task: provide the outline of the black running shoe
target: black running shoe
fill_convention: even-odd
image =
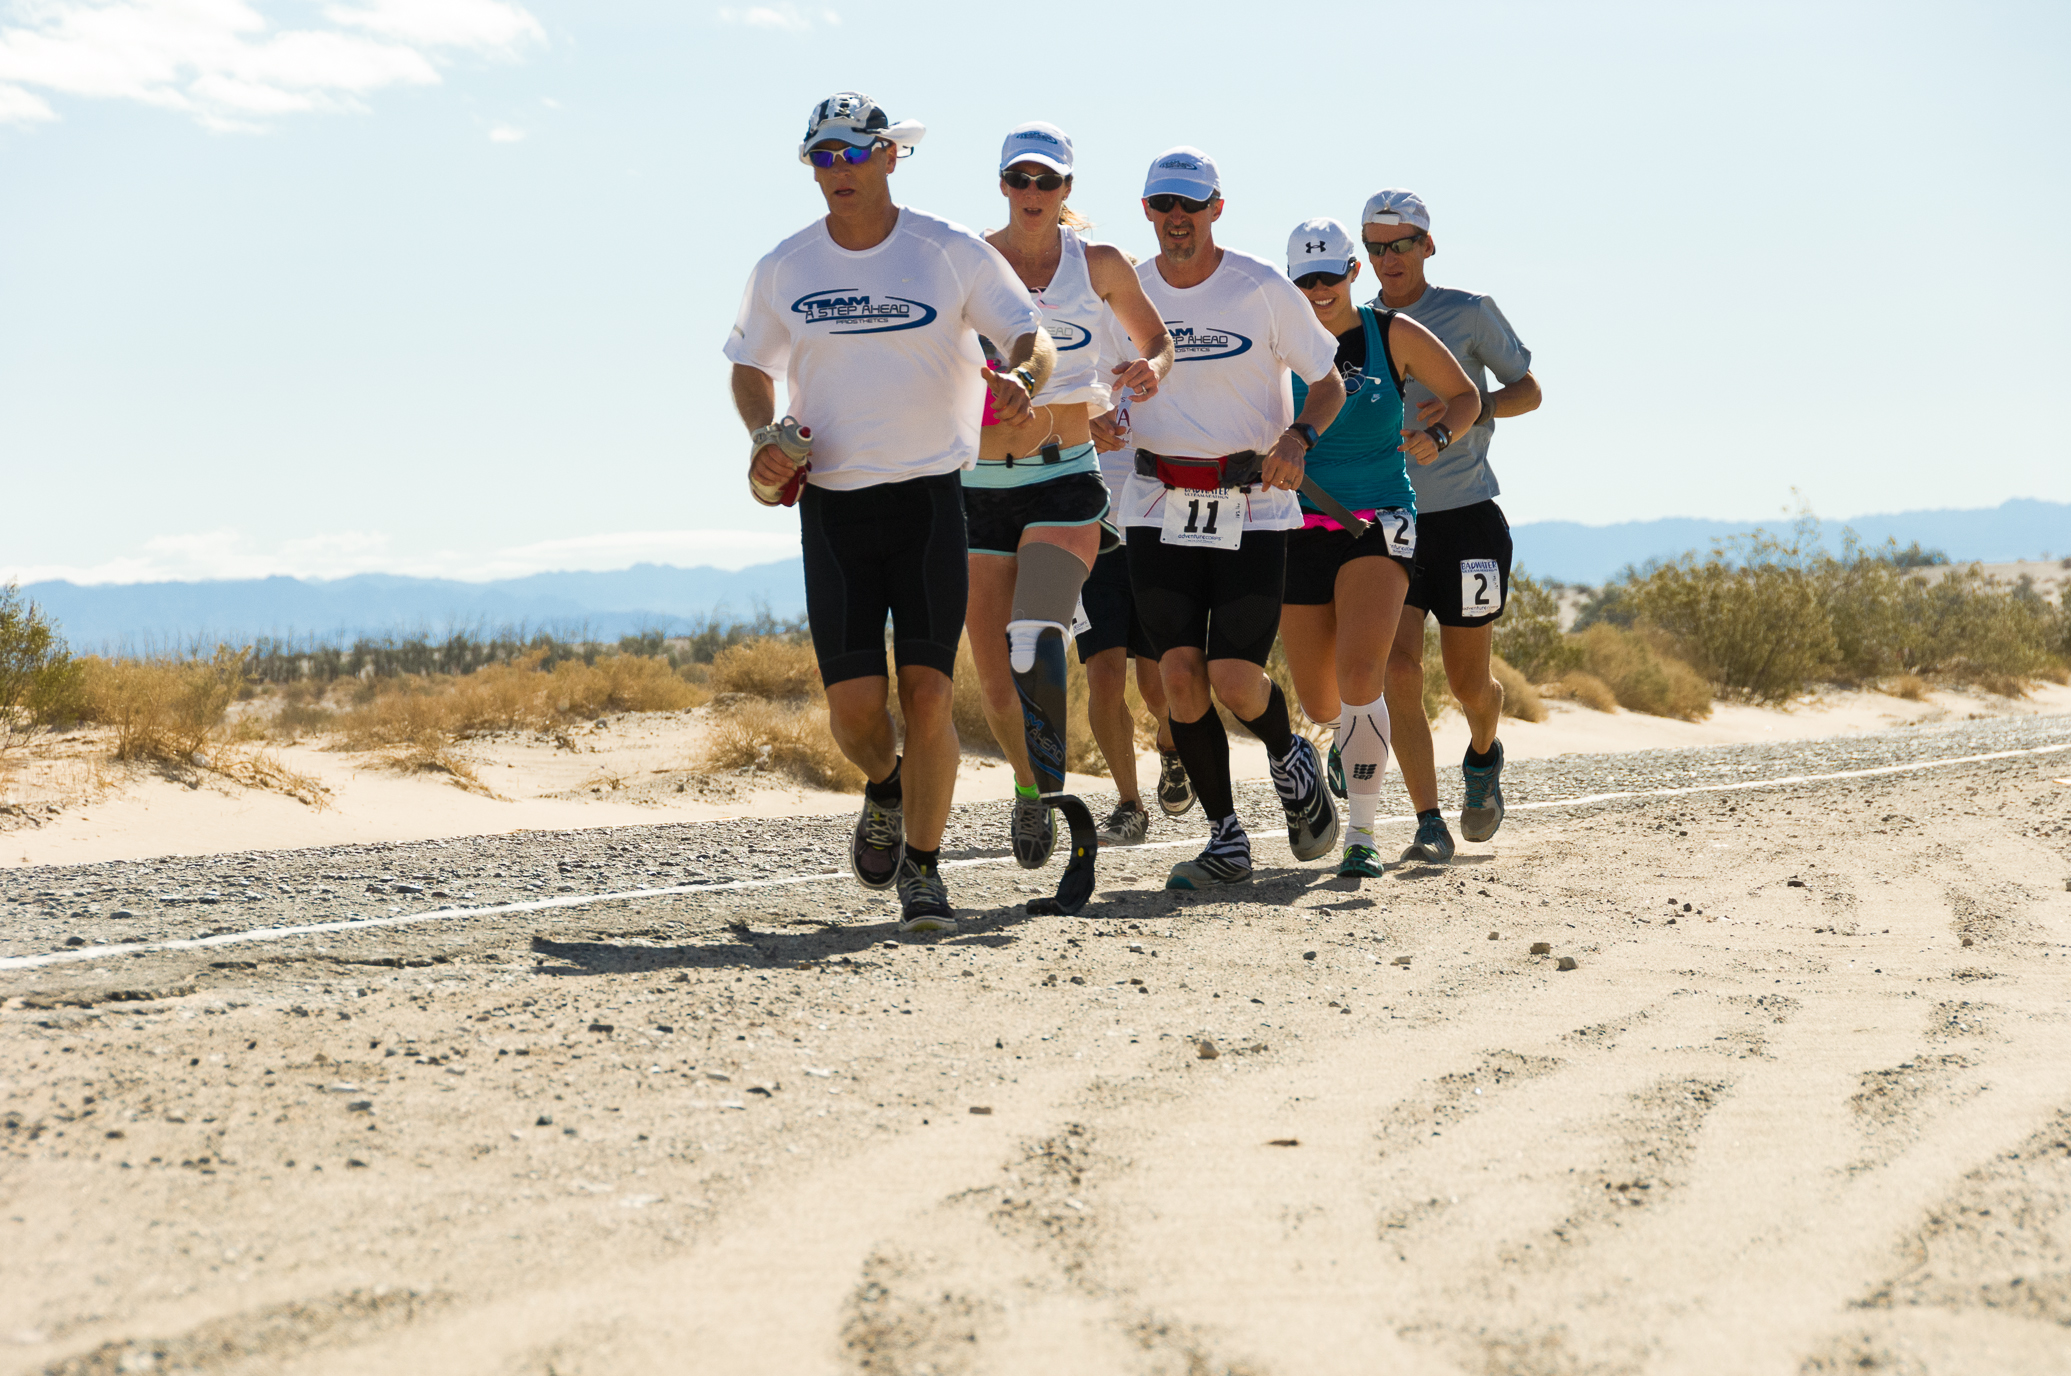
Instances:
[[[866,793],[853,837],[851,853],[852,870],[862,886],[874,890],[888,889],[894,884],[904,855],[903,810],[900,804],[882,805],[872,800]]]
[[[1285,759],[1269,761],[1269,772],[1282,802],[1288,825],[1289,846],[1297,860],[1307,862],[1334,851],[1339,833],[1337,810],[1322,780],[1316,748],[1310,741],[1297,736]]]
[[[1196,796],[1178,752],[1160,749],[1161,765],[1157,793],[1161,808],[1167,816],[1176,817],[1183,815],[1195,804]]]
[[[1474,843],[1490,840],[1500,827],[1506,812],[1500,782],[1504,760],[1502,747],[1499,739],[1492,744],[1494,764],[1479,768],[1463,761],[1464,798],[1460,821],[1463,836]]]
[[[935,865],[924,866],[913,860],[902,856],[897,878],[897,883],[902,909],[898,930],[903,933],[956,931],[956,923],[947,899],[946,887]]]

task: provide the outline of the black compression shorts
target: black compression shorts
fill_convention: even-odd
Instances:
[[[959,472],[841,491],[808,484],[799,503],[808,618],[823,682],[829,685],[855,678],[886,675],[885,622],[891,617],[893,657],[898,666],[922,665],[952,676],[966,612],[968,577],[963,491]]]
[[[1157,657],[1136,616],[1126,548],[1116,548],[1098,557],[1080,593],[1090,628],[1076,639],[1081,664],[1107,650],[1125,646],[1131,656]]]
[[[1241,659],[1263,666],[1269,657],[1278,629],[1287,551],[1287,531],[1245,530],[1238,550],[1203,549],[1164,544],[1158,526],[1134,526],[1129,529],[1127,551],[1137,614],[1146,637],[1159,655],[1186,645],[1204,649],[1209,660]]]
[[[970,553],[1015,556],[1023,534],[1030,527],[1067,527],[1091,524],[1106,514],[1110,497],[1100,474],[1088,471],[1019,486],[994,488],[963,487]]]
[[[1353,560],[1368,557],[1389,558],[1413,576],[1413,561],[1390,554],[1388,529],[1378,521],[1356,540],[1348,530],[1317,527],[1289,531],[1286,580],[1283,601],[1285,605],[1328,605],[1336,600],[1335,584],[1339,568]]]
[[[1460,508],[1418,514],[1417,545],[1406,607],[1431,612],[1441,626],[1478,627],[1497,621],[1506,602],[1513,543],[1507,521],[1497,503],[1491,500]]]

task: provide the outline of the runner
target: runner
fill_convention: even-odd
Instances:
[[[988,401],[1004,424],[1022,422],[1054,363],[1055,350],[1023,288],[1000,256],[971,231],[893,202],[888,179],[925,130],[915,122],[893,124],[868,96],[844,91],[814,107],[800,151],[827,202],[827,217],[786,239],[755,266],[728,346],[735,405],[751,433],[750,485],[760,501],[799,504],[808,616],[836,743],[868,778],[850,855],[855,875],[867,888],[899,890],[903,932],[955,929],[937,860],[960,754],[950,711],[954,665],[966,604],[966,541],[960,472],[977,456],[980,413]],[[896,754],[885,660],[886,615],[890,615],[907,752]],[[1010,342],[1004,372],[985,373],[977,332]],[[775,378],[782,373],[792,416],[776,424]]]
[[[1156,656],[1143,634],[1130,585],[1126,546],[1101,553],[1081,593],[1089,627],[1077,637],[1077,649],[1088,678],[1090,723],[1120,797],[1117,808],[1101,835],[1101,845],[1133,845],[1146,838],[1149,818],[1138,787],[1135,724],[1125,693],[1132,659],[1139,695],[1155,722],[1160,768],[1156,794],[1162,810],[1168,817],[1180,817],[1194,805],[1194,793],[1174,744]],[[1131,401],[1116,394],[1109,399],[1117,405],[1088,422],[1110,494],[1120,494],[1134,471],[1134,448],[1128,443]],[[1102,322],[1102,377],[1119,373],[1138,351],[1111,311]],[[1133,269],[1139,260],[1124,252]]]
[[[1225,205],[1215,163],[1200,150],[1179,146],[1153,160],[1143,193],[1146,217],[1155,225],[1161,251],[1137,273],[1175,340],[1177,363],[1160,395],[1132,407],[1137,464],[1123,495],[1133,593],[1146,636],[1158,651],[1174,740],[1212,829],[1206,850],[1172,869],[1167,888],[1203,889],[1250,879],[1250,841],[1235,813],[1226,734],[1210,692],[1264,743],[1296,858],[1309,861],[1332,850],[1338,822],[1314,746],[1293,734],[1284,693],[1262,672],[1277,633],[1288,531],[1302,523],[1292,489],[1302,480],[1305,454],[1345,400],[1332,339],[1292,283],[1268,262],[1215,244],[1214,227]],[[1299,418],[1290,404],[1289,370],[1311,384]]]
[[[1337,342],[1337,368],[1347,394],[1346,404],[1307,457],[1306,476],[1341,509],[1369,525],[1356,533],[1319,508],[1303,487],[1303,528],[1290,534],[1280,635],[1298,696],[1309,718],[1335,731],[1327,772],[1332,791],[1347,799],[1349,818],[1340,876],[1377,878],[1383,873],[1372,829],[1389,750],[1390,714],[1384,696],[1389,649],[1401,617],[1418,537],[1416,498],[1403,462],[1405,454],[1423,466],[1438,458],[1438,431],[1405,428],[1402,390],[1408,377],[1445,401],[1444,421],[1458,430],[1471,425],[1481,405],[1478,394],[1446,347],[1420,324],[1395,312],[1351,305],[1360,268],[1353,236],[1335,220],[1312,219],[1297,227],[1288,241],[1288,272]],[[1308,387],[1296,378],[1293,401],[1303,406]]]
[[[1526,414],[1541,405],[1541,390],[1530,369],[1531,356],[1490,296],[1429,285],[1424,265],[1437,251],[1426,206],[1414,192],[1388,188],[1369,198],[1362,215],[1362,234],[1382,289],[1374,304],[1413,317],[1448,347],[1480,393],[1479,418],[1464,432],[1454,427],[1435,462],[1411,470],[1421,525],[1412,580],[1389,660],[1386,697],[1397,724],[1396,753],[1418,820],[1416,835],[1401,859],[1446,863],[1455,847],[1438,805],[1432,741],[1422,710],[1424,620],[1427,612],[1436,617],[1448,682],[1470,725],[1471,741],[1463,762],[1462,835],[1477,843],[1491,838],[1503,822],[1502,747],[1497,735],[1504,693],[1489,669],[1493,627],[1506,601],[1512,545],[1507,521],[1494,499],[1500,491],[1486,458],[1496,418]],[[1445,432],[1445,404],[1418,383],[1405,392],[1419,423]],[[1502,385],[1488,390],[1490,373]]]
[[[1172,362],[1172,342],[1121,251],[1080,238],[1083,222],[1065,206],[1073,186],[1073,146],[1057,126],[1033,121],[1008,132],[1000,156],[1000,189],[1010,208],[1007,226],[985,237],[1016,272],[1041,312],[1059,361],[1031,411],[1015,422],[985,420],[977,465],[962,474],[970,551],[969,631],[987,719],[1016,773],[1011,838],[1016,861],[1027,869],[1046,864],[1056,837],[1049,797],[1062,794],[1065,754],[1065,653],[1081,591],[1103,544],[1120,547],[1106,517],[1110,498],[1088,430],[1090,413],[1109,410],[1116,385],[1153,397]],[[1121,322],[1143,353],[1103,374],[1099,339],[1109,314]],[[1141,841],[1147,817],[1138,801],[1133,815],[1119,807],[1108,826]],[[1059,891],[1090,889],[1090,863],[1082,881]]]

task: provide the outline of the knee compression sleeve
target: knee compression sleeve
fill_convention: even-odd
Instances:
[[[1344,768],[1350,828],[1370,835],[1392,739],[1390,720],[1384,697],[1364,705],[1344,704],[1339,718],[1335,742]]]
[[[1008,627],[1011,666],[1018,675],[1033,668],[1037,638],[1043,626],[1057,626],[1061,634],[1069,635],[1081,589],[1090,571],[1084,561],[1058,546],[1035,541],[1022,547],[1017,556],[1012,618]]]

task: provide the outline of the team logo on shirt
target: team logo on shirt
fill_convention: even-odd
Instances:
[[[1174,342],[1176,362],[1213,360],[1234,357],[1249,350],[1254,342],[1250,338],[1236,332],[1212,327],[1195,327],[1168,320],[1164,322]]]
[[[1090,331],[1079,325],[1063,320],[1046,319],[1044,325],[1057,351],[1063,352],[1087,347],[1093,341]]]
[[[853,288],[839,288],[806,293],[791,304],[791,311],[803,315],[808,323],[857,324],[860,328],[836,329],[828,332],[837,335],[882,333],[923,327],[936,319],[938,311],[924,303],[893,296],[877,297]]]

